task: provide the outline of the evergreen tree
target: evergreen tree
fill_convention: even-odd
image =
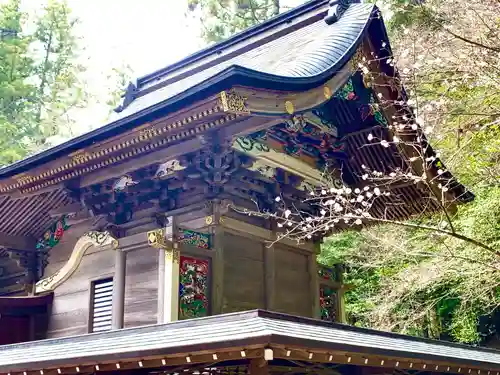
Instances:
[[[272,17],[277,15],[288,7],[283,4],[283,0],[188,0],[189,12],[198,14],[202,27],[202,36],[208,42],[217,42],[226,39],[235,33],[262,22]]]
[[[32,76],[34,62],[29,53],[31,38],[24,34],[23,26],[27,16],[20,11],[20,0],[12,0],[0,7],[0,29],[1,33],[0,44],[0,165],[9,163],[22,157],[26,154],[26,147],[30,139],[36,138],[39,134],[38,128],[34,122],[35,110],[34,106],[36,86],[29,80]]]
[[[85,107],[90,97],[83,79],[85,68],[80,62],[80,55],[83,51],[76,33],[77,20],[73,15],[65,0],[48,0],[39,14],[22,12],[21,0],[8,0],[0,6],[0,167],[52,146],[54,138],[67,139],[73,136],[75,123],[74,118],[75,110]],[[112,72],[108,81],[124,88],[122,74]],[[116,101],[116,87],[111,87],[112,95]]]

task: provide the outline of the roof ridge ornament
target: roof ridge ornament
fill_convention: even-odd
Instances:
[[[137,82],[134,82],[130,81],[126,89],[124,94],[122,96],[123,100],[122,103],[117,106],[114,110],[117,114],[121,112],[130,105],[131,102],[136,98],[138,91],[138,87]]]
[[[359,0],[332,0],[329,4],[330,7],[327,14],[323,20],[329,25],[330,25],[338,21],[347,10],[352,3],[359,3]]]

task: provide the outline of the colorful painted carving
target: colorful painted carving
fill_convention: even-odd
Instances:
[[[210,235],[205,233],[201,233],[185,229],[180,231],[179,236],[179,242],[185,244],[193,246],[204,249],[210,249],[211,245],[210,240]]]
[[[180,267],[179,276],[180,280],[179,301],[179,315],[180,319],[185,319],[201,317],[208,315],[208,307],[209,303],[208,292],[209,261],[185,256],[180,256]]]
[[[360,102],[359,107],[359,113],[362,121],[366,121],[372,118],[379,124],[386,127],[388,124],[387,120],[379,109],[379,106],[374,96],[373,91],[365,86],[361,87],[357,87],[359,91],[363,91],[363,93],[356,94],[356,90],[353,83],[353,77],[350,77],[346,83],[335,93],[335,97],[341,99]],[[364,95],[364,99],[359,97]]]
[[[41,238],[37,241],[36,248],[38,250],[50,249],[57,245],[60,241],[64,234],[70,227],[66,222],[66,216],[63,216],[48,229]]]
[[[344,85],[336,92],[334,96],[341,99],[348,100],[353,100],[357,97],[354,91],[354,88],[351,76]]]
[[[324,285],[320,285],[320,303],[321,319],[327,321],[335,322],[337,319],[337,306],[338,294],[337,290],[329,286]]]
[[[318,273],[320,277],[324,280],[335,282],[338,281],[338,277],[336,269],[322,266],[318,266]]]

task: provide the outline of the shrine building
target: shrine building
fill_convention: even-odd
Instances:
[[[324,233],[310,235],[310,240],[299,242],[284,238],[276,241],[284,231],[275,218],[244,212],[274,212],[279,198],[307,212],[306,196],[325,184],[336,189],[365,189],[365,169],[385,175],[406,169],[431,181],[428,185],[412,181],[391,181],[384,186],[386,192],[369,207],[368,226],[377,218],[396,221],[429,215],[474,200],[474,196],[449,173],[427,143],[424,151],[426,163],[416,156],[412,140],[426,141],[409,108],[395,66],[386,62],[392,55],[382,16],[377,6],[350,1],[313,0],[131,83],[112,121],[82,136],[0,169],[0,375],[112,374],[367,374],[446,374],[500,375],[500,352],[347,326],[344,317],[342,268],[318,266],[316,259]],[[349,229],[353,224],[345,220],[331,231]],[[370,136],[391,141],[369,143]]]

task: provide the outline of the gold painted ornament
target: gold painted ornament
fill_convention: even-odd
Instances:
[[[327,86],[324,86],[324,90],[323,90],[325,98],[328,99],[330,99],[333,95],[331,88]]]

